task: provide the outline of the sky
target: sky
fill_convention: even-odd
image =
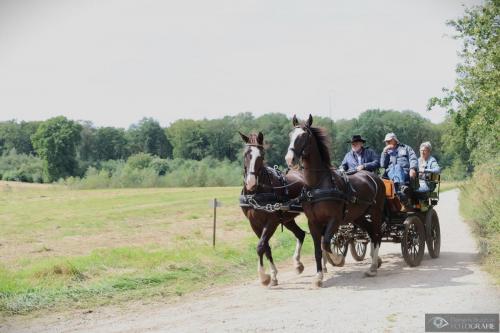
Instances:
[[[445,21],[462,16],[465,8],[482,2],[470,0],[409,0],[351,1],[329,0],[293,1],[185,0],[181,1],[81,0],[0,0],[0,120],[44,120],[60,114],[74,120],[90,120],[97,126],[127,127],[145,117],[152,117],[165,126],[178,119],[211,119],[248,111],[256,116],[275,111],[304,119],[308,114],[350,120],[369,108],[412,110],[437,123],[444,119],[445,110],[425,111],[429,97],[442,95],[441,88],[453,86],[460,43],[451,38],[454,32]]]

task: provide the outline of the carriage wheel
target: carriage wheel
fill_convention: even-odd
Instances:
[[[366,254],[367,248],[367,243],[362,242],[358,242],[354,240],[351,240],[349,248],[350,248],[350,252],[352,256],[356,261],[360,261],[364,260]]]
[[[344,241],[341,237],[334,235],[330,243],[332,253],[327,253],[328,255],[326,257],[329,263],[334,266],[338,266],[340,267],[344,266],[345,262],[345,258],[347,251],[348,243]]]
[[[401,244],[402,253],[405,261],[410,267],[414,267],[419,265],[423,257],[425,248],[425,228],[421,220],[416,216],[411,216],[406,219],[404,223],[405,227]]]
[[[426,228],[426,241],[429,254],[431,258],[435,258],[439,257],[440,251],[440,245],[441,241],[440,234],[440,229],[439,220],[436,212],[434,209],[430,209],[428,212]]]

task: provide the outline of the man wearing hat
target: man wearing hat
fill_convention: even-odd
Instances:
[[[351,144],[351,150],[345,156],[341,164],[341,168],[345,171],[351,171],[355,170],[359,171],[364,170],[374,172],[380,167],[379,160],[379,156],[371,149],[363,146],[366,140],[361,137],[361,135],[353,135],[351,140],[346,142]]]
[[[402,202],[406,207],[409,203],[409,187],[410,179],[414,180],[416,178],[418,169],[418,160],[414,151],[410,146],[400,143],[397,137],[394,133],[387,133],[384,139],[386,145],[382,152],[380,162],[381,167],[385,168],[385,173],[389,179],[393,180],[397,191],[400,195]]]

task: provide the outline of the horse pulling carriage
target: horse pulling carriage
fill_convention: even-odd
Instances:
[[[289,167],[295,169],[298,165],[303,171],[292,170],[285,174],[264,164],[263,134],[247,136],[240,133],[247,146],[244,157],[244,174],[245,182],[240,199],[240,205],[256,234],[260,238],[257,248],[259,259],[258,272],[263,285],[277,285],[277,270],[273,262],[269,240],[280,223],[293,232],[298,240],[294,255],[294,266],[299,274],[304,270],[300,258],[300,253],[305,233],[295,222],[294,218],[302,212],[306,215],[310,232],[314,245],[317,272],[313,280],[313,285],[317,287],[322,285],[325,258],[335,265],[343,265],[349,244],[351,244],[351,253],[356,260],[363,260],[367,249],[367,244],[371,245],[370,255],[372,260],[369,270],[365,272],[365,276],[375,276],[381,263],[378,253],[381,242],[394,242],[401,243],[402,253],[407,265],[418,266],[423,258],[425,243],[432,258],[439,256],[440,244],[440,234],[439,221],[434,208],[439,198],[439,178],[428,180],[437,184],[438,192],[415,194],[415,204],[412,211],[402,213],[398,197],[394,195],[394,185],[386,186],[385,181],[373,173],[364,171],[347,174],[333,171],[330,162],[328,137],[323,130],[312,126],[312,116],[300,126],[295,116],[293,120],[294,129],[290,134],[290,144],[285,159]],[[266,274],[263,265],[263,254],[269,259],[272,276]]]

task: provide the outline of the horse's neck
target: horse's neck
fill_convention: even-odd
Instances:
[[[305,183],[308,187],[313,188],[317,188],[325,186],[329,186],[331,183],[331,171],[326,164],[322,159],[318,149],[317,144],[315,140],[313,140],[312,145],[312,150],[310,154],[308,159],[303,160],[304,172],[304,177]]]

